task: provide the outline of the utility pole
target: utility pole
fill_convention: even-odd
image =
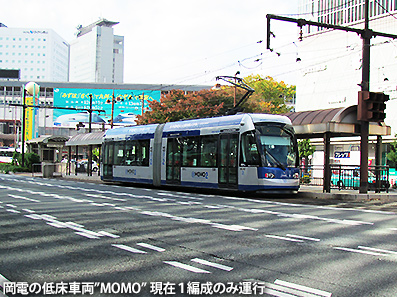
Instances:
[[[372,32],[369,28],[369,0],[366,0],[364,6],[364,31],[361,36],[363,41],[362,54],[362,74],[361,91],[369,91],[370,73],[370,41],[372,37]],[[369,121],[365,120],[361,120],[361,131],[360,148],[361,152],[360,157],[360,182],[359,193],[364,193],[364,194],[368,192],[368,155],[369,125]]]
[[[359,29],[311,21],[303,19],[297,19],[268,14],[267,17],[267,49],[273,51],[270,47],[270,38],[273,34],[270,29],[270,21],[272,19],[296,23],[301,28],[307,25],[330,29],[339,30],[347,32],[353,32],[361,36],[363,41],[362,58],[362,74],[361,91],[369,91],[370,87],[369,83],[370,79],[370,38],[379,36],[388,38],[397,39],[397,35],[373,31],[374,30],[369,29],[369,0],[365,0],[364,13],[364,29]],[[369,120],[361,120],[361,138],[360,143],[361,147],[360,168],[360,184],[359,193],[368,193],[368,149],[369,127]]]

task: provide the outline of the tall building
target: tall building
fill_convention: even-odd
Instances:
[[[69,44],[54,31],[50,29],[39,29],[7,28],[4,24],[0,24],[0,69],[20,69],[20,80],[49,81],[61,81],[63,82],[68,81],[69,57]]]
[[[313,27],[304,27],[302,42],[298,44],[298,53],[300,60],[300,73],[297,84],[297,90],[296,111],[344,107],[358,104],[358,93],[362,79],[362,39],[356,33]],[[389,38],[376,37],[371,39],[370,84],[370,92],[384,92],[389,95],[391,100],[386,103],[386,124],[392,127],[392,136],[397,132],[397,117],[392,116],[397,112],[397,73],[397,42]],[[365,0],[300,0],[299,12],[302,18],[319,22],[364,29],[364,6]],[[397,0],[369,0],[369,28],[375,31],[394,34],[397,30]]]
[[[70,75],[69,80],[72,82],[88,82],[111,83],[123,83],[124,65],[124,36],[114,35],[113,26],[119,22],[112,22],[105,19],[102,19],[85,27],[79,26],[76,39],[70,43]]]

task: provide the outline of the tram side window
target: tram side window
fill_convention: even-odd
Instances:
[[[188,138],[183,138],[182,143],[183,150],[182,159],[182,166],[187,167],[194,167],[198,166],[199,154],[199,137],[186,137]]]
[[[260,166],[260,156],[258,150],[256,138],[254,133],[252,132],[248,132],[242,135],[241,148],[241,165],[244,166]]]
[[[201,154],[201,162],[200,166],[203,167],[217,167],[217,152],[218,140],[217,136],[203,136],[201,139],[201,146],[200,150]]]
[[[104,147],[103,156],[103,161],[102,159],[103,164],[113,165],[113,159],[114,143],[112,142],[106,142]]]
[[[149,166],[149,140],[135,140],[133,141],[127,141],[126,146],[126,148],[125,165],[134,166]]]
[[[114,157],[113,159],[114,163],[112,164],[117,165],[122,165],[124,160],[124,152],[125,142],[115,142],[114,145]]]

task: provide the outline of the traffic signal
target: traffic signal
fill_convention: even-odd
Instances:
[[[386,116],[385,111],[386,106],[385,102],[389,100],[389,96],[381,92],[359,91],[358,98],[357,116],[357,120],[361,121],[376,122],[383,122]]]

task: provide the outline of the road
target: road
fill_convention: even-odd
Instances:
[[[254,198],[225,196],[215,192],[208,194],[172,191],[166,189],[140,188],[8,175],[0,175],[0,282],[6,296],[13,296],[13,292],[31,296],[89,296],[261,296],[397,296],[396,270],[397,264],[397,215],[392,212],[279,202],[268,198]]]

